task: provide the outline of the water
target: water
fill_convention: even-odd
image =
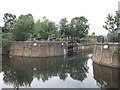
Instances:
[[[2,69],[0,69],[0,88],[43,88],[99,88],[103,87],[116,88],[120,87],[119,84],[119,72],[120,70],[102,66],[98,65],[93,63],[91,58],[92,54],[90,53],[77,53],[71,54],[70,55],[53,57],[41,58],[31,58],[13,57],[3,56],[2,59]]]

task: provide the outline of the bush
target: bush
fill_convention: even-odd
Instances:
[[[64,39],[57,38],[56,41],[64,42]]]
[[[87,35],[87,36],[81,38],[77,38],[76,40],[78,43],[83,42],[96,41],[96,36],[91,36]]]
[[[3,33],[2,38],[2,53],[7,54],[8,54],[10,50],[9,49],[9,43],[8,45],[9,41],[13,40],[12,39],[12,33]]]
[[[81,41],[79,37],[78,39],[77,37],[76,42],[80,43]]]

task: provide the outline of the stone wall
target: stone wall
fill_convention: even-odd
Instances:
[[[26,42],[21,41],[21,42],[19,41],[17,42],[10,42],[10,53],[8,53],[12,56],[16,56],[31,57],[41,57],[52,56],[65,55],[67,52],[67,43],[63,42],[65,43],[61,42],[36,42],[28,41],[30,42],[26,41]]]
[[[119,44],[115,43],[117,44],[108,43],[110,44],[96,44],[94,45],[93,60],[94,62],[100,64],[112,67],[120,68],[120,58],[119,60],[120,54],[120,48]]]
[[[16,56],[31,57],[40,57],[55,56],[64,55],[68,53],[69,53],[70,50],[68,49],[72,49],[71,53],[72,52],[83,52],[88,51],[93,49],[93,45],[91,44],[80,44],[73,42],[67,43],[69,42],[47,42],[49,41],[44,42],[40,42],[40,41],[37,42],[29,41],[30,42],[26,41],[22,42],[24,41],[18,41],[16,42],[10,42],[10,56]],[[69,48],[70,45],[71,47],[70,43],[71,45],[72,43],[72,48]]]
[[[80,52],[93,51],[94,44],[82,43],[77,43],[74,50],[76,52]]]

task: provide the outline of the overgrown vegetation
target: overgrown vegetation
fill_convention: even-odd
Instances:
[[[107,36],[109,42],[119,42],[120,41],[119,37],[120,39],[120,34],[119,36],[120,30],[120,13],[116,12],[116,14],[115,15],[109,14],[108,15],[106,18],[108,20],[105,21],[105,25],[103,25],[103,29],[104,28],[109,31],[108,35]]]
[[[91,37],[86,34],[88,34],[89,26],[88,20],[83,16],[73,18],[70,23],[67,20],[67,18],[62,18],[59,23],[59,24],[54,23],[56,22],[51,21],[45,17],[43,17],[43,18],[36,21],[36,23],[32,15],[33,14],[20,15],[17,19],[16,15],[9,13],[5,13],[3,18],[4,20],[4,26],[2,28],[2,35],[3,53],[5,53],[9,52],[8,47],[9,47],[8,44],[9,41],[24,41],[33,40],[35,38],[41,37],[48,38],[57,37],[59,36],[70,35],[79,37],[77,41],[79,42],[84,41],[89,41]],[[62,40],[57,40],[60,41],[64,41]]]
[[[87,35],[86,36],[81,38],[77,38],[76,40],[78,43],[85,42],[96,42],[96,40],[97,36]]]
[[[115,32],[119,31],[120,19],[120,13],[116,12],[116,14],[115,15],[109,14],[108,15],[106,18],[108,20],[105,21],[105,25],[103,25],[103,29],[104,28],[110,32],[111,33],[117,33]]]

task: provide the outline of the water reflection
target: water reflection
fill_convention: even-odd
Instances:
[[[120,69],[117,69],[104,66],[93,63],[94,78],[95,78],[97,83],[99,87],[106,88],[120,88],[120,82],[119,78],[120,74]]]
[[[0,73],[2,70],[2,55],[0,55]]]
[[[87,63],[88,57],[86,57],[86,54],[81,54],[77,53],[79,54],[72,54],[65,56],[52,57],[44,58],[30,58],[14,57],[8,58],[10,57],[3,56],[2,66],[2,70],[4,74],[4,79],[3,77],[4,83],[8,84],[12,84],[14,88],[15,87],[22,87],[20,86],[30,87],[31,84],[35,77],[38,80],[42,80],[43,83],[48,81],[51,78],[58,76],[61,80],[65,81],[67,77],[71,77],[72,79],[77,80],[82,82],[87,76],[88,68]]]

